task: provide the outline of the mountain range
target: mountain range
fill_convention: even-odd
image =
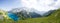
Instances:
[[[38,13],[36,12],[38,11],[32,8],[30,8],[32,9],[23,7],[21,8],[17,8],[13,9],[10,11],[8,11],[8,13],[12,13],[17,14],[17,16],[23,19],[28,18],[32,18],[43,17]]]
[[[48,16],[56,10],[51,10],[47,12],[41,11],[35,10],[37,9],[31,8],[22,7],[20,8],[16,8],[9,11],[8,12],[8,16],[11,17],[13,16],[16,15],[15,18],[17,17],[16,16],[20,18],[24,19],[28,18],[32,18],[43,17],[47,17]],[[13,14],[14,14],[15,15],[13,15]]]
[[[49,14],[50,15],[45,17],[39,18],[34,18],[25,20],[21,20],[23,21],[19,23],[60,23],[60,9],[56,9],[58,10],[54,10],[53,13]],[[50,13],[50,12],[49,11],[49,13]]]

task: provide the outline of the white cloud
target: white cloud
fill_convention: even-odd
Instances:
[[[55,9],[58,9],[56,8],[60,6],[60,4],[59,6],[60,2],[59,3],[60,0],[56,1],[52,0],[21,0],[22,5],[23,7],[34,8],[37,10],[42,11],[47,11]]]

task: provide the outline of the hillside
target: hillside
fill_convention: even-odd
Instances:
[[[60,9],[56,10],[53,14],[52,12],[51,15],[47,17],[37,18],[32,18],[24,20],[20,20],[19,23],[60,23],[60,15],[59,17],[60,13]]]

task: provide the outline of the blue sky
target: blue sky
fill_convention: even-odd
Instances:
[[[0,0],[0,9],[7,10],[9,10],[13,8],[21,7],[21,5],[20,0]]]
[[[0,0],[0,9],[7,10],[9,11],[10,10],[14,8],[25,7],[29,8],[33,8],[39,11],[47,11],[51,10],[56,9],[59,7],[60,7],[60,0]]]

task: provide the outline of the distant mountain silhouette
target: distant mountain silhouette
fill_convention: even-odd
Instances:
[[[51,10],[47,12],[42,15],[46,17],[50,15],[55,11],[57,10]]]

